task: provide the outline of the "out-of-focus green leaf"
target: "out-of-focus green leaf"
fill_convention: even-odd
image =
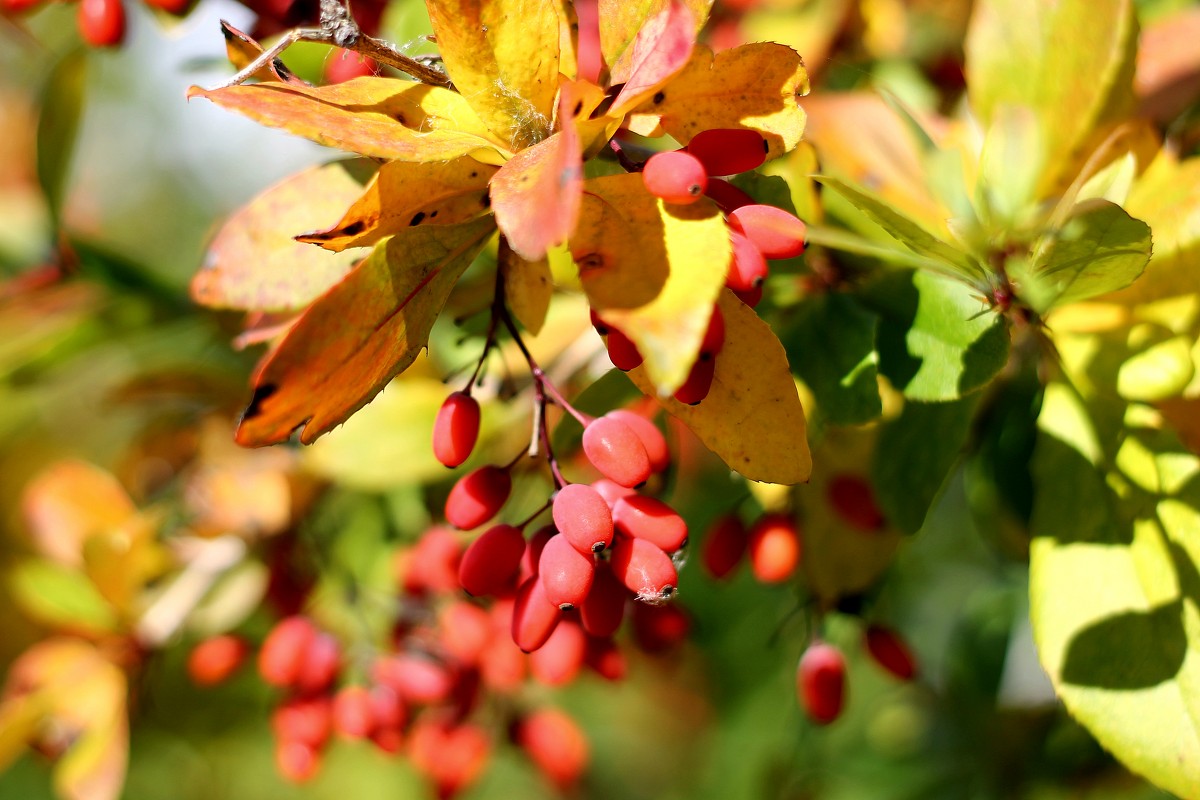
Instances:
[[[88,55],[86,49],[80,48],[66,54],[53,69],[43,90],[37,136],[37,171],[39,182],[46,196],[51,213],[57,218],[61,210],[84,103],[87,78]]]
[[[794,321],[782,337],[793,369],[814,393],[821,416],[831,423],[849,425],[862,424],[878,417],[883,410],[877,382],[878,356],[875,350],[878,316],[862,307],[851,295],[831,293],[808,298],[799,308]]]
[[[85,630],[97,632],[111,632],[119,626],[115,611],[82,572],[42,559],[31,559],[18,564],[9,575],[9,587],[15,600],[25,612],[42,623],[72,630]]]
[[[890,273],[868,287],[864,295],[866,305],[881,315],[877,338],[881,372],[910,399],[931,402],[954,400],[983,386],[1005,365],[1009,350],[1009,334],[1003,319],[991,313],[979,313],[986,307],[963,284],[926,272]]]

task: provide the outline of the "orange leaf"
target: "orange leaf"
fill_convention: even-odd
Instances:
[[[252,63],[263,54],[264,50],[260,44],[248,35],[222,20],[220,24],[226,43],[227,56],[234,67],[240,71]],[[277,81],[303,86],[308,85],[289,71],[279,58],[274,58],[271,63],[259,69],[251,77],[261,81]]]
[[[630,67],[624,85],[609,111],[609,116],[618,117],[654,95],[657,89],[687,65],[695,43],[696,17],[682,0],[672,0],[658,13],[645,21],[630,46]]]
[[[230,86],[209,91],[193,86],[188,97],[202,96],[226,108],[238,112],[262,124],[283,129],[325,145],[376,158],[410,161],[441,161],[469,154],[489,163],[499,163],[507,152],[494,138],[463,96],[446,88],[392,78],[362,77],[344,83],[312,88],[276,83]]]
[[[633,60],[632,44],[647,20],[661,14],[671,0],[599,0],[598,8],[600,43],[605,63],[609,66],[610,85],[625,83],[629,76]],[[698,33],[708,19],[713,0],[684,0],[692,13],[694,24],[693,34]]]
[[[326,229],[294,237],[299,242],[317,244],[326,249],[339,252],[348,248],[371,245],[385,237],[420,224],[455,224],[476,217],[488,208],[488,182],[497,170],[494,166],[482,164],[470,157],[463,157],[447,162],[421,163],[394,161],[383,164],[361,195],[337,223]]]
[[[24,517],[38,550],[58,562],[77,566],[83,563],[83,544],[93,535],[117,529],[132,517],[137,509],[120,483],[109,473],[83,461],[68,460],[56,463],[42,472],[27,485],[22,498]]]
[[[325,223],[360,195],[370,162],[356,160],[336,162],[306,170],[266,190],[225,222],[209,248],[203,268],[192,278],[191,295],[196,302],[210,307],[263,311],[300,310],[344,276],[362,254],[338,255],[292,240],[296,233]]]
[[[377,394],[391,378],[405,370],[427,344],[428,334],[455,283],[496,229],[491,216],[456,225],[413,227],[381,243],[344,280],[316,301],[300,318],[256,372],[254,396],[237,430],[236,441],[245,446],[259,446],[286,441],[298,427],[300,441],[306,444],[340,424]]]

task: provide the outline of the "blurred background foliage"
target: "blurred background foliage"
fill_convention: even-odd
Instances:
[[[153,516],[166,563],[187,563],[169,536],[212,542],[235,530],[246,551],[214,579],[206,613],[162,631],[160,649],[142,657],[129,691],[130,752],[124,797],[150,800],[433,796],[411,765],[362,745],[337,743],[314,782],[298,787],[283,783],[274,768],[268,717],[275,695],[248,671],[224,686],[198,691],[186,678],[182,661],[197,637],[229,627],[260,637],[271,624],[269,570],[316,587],[310,609],[323,624],[349,639],[378,637],[386,627],[394,552],[420,535],[448,488],[444,471],[427,456],[428,431],[445,391],[440,378],[470,363],[475,351],[457,347],[462,332],[447,318],[435,330],[431,357],[344,429],[307,454],[235,451],[229,437],[256,353],[231,348],[240,320],[199,310],[186,289],[220,220],[270,184],[332,153],[183,97],[188,84],[213,85],[229,74],[217,20],[250,30],[252,12],[225,0],[202,0],[181,20],[130,3],[130,35],[119,50],[88,50],[73,31],[74,5],[54,2],[28,15],[0,19],[0,514],[0,671],[30,645],[98,607],[80,586],[23,572],[38,533],[27,492],[31,479],[66,459],[89,463],[115,476],[127,497],[108,506]],[[882,591],[861,599],[867,614],[899,630],[911,643],[922,667],[918,681],[902,686],[863,656],[856,617],[831,615],[825,632],[850,658],[847,713],[828,729],[812,726],[794,701],[794,669],[810,624],[802,596],[791,586],[759,586],[745,571],[718,585],[693,565],[683,571],[680,601],[693,621],[691,637],[666,655],[634,655],[627,681],[616,685],[588,675],[566,689],[529,689],[531,704],[550,697],[582,721],[593,743],[593,762],[577,794],[596,798],[872,798],[1107,798],[1129,800],[1169,796],[1126,772],[1060,709],[1036,659],[1028,622],[1028,574],[1022,535],[997,524],[981,527],[969,508],[970,462],[956,469],[919,534],[903,543]],[[886,89],[918,111],[949,111],[962,101],[963,38],[972,5],[966,0],[719,0],[706,35],[717,48],[764,39],[786,42],[803,54],[814,81],[813,97],[855,89]],[[772,502],[732,479],[722,464],[674,427],[680,448],[673,502],[696,532],[725,511]],[[500,744],[490,770],[465,798],[556,797],[513,746]],[[49,760],[26,752],[0,775],[0,799],[54,797]],[[393,0],[383,16],[381,35],[412,50],[428,30],[421,2]],[[1177,95],[1160,98],[1186,153],[1199,141],[1194,96],[1175,83]],[[523,410],[495,411],[484,434],[494,453],[516,451],[524,437]],[[1195,9],[1183,0],[1139,1],[1143,29],[1155,31]],[[298,73],[315,80],[328,53],[318,46],[297,46],[285,58]],[[614,376],[583,395],[581,408],[633,397],[628,384]],[[854,463],[854,433],[827,437],[813,458]],[[569,308],[547,334],[568,342],[583,334],[578,308]],[[460,310],[478,305],[469,279],[452,300]],[[527,487],[525,505],[535,508],[545,487]],[[1030,489],[1001,476],[996,482],[1018,496]],[[144,590],[169,570],[147,567]],[[118,626],[145,622],[118,608]]]

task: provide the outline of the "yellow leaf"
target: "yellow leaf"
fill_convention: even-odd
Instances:
[[[711,202],[703,200],[690,205],[668,205],[648,193],[639,174],[621,174],[587,181],[577,230],[570,243],[573,258],[579,266],[581,282],[593,308],[608,322],[631,339],[645,358],[645,369],[651,382],[664,394],[671,394],[684,382],[697,354],[715,302],[725,279],[731,255],[729,234],[721,214]]]
[[[42,553],[60,563],[78,566],[83,564],[83,548],[87,538],[119,527],[134,515],[136,507],[116,478],[106,471],[82,461],[66,460],[57,463],[43,471],[27,485],[22,498],[22,508],[25,520],[37,548]]]
[[[577,79],[578,63],[578,37],[579,23],[574,4],[571,0],[558,0],[554,3],[559,25],[559,72],[569,80]]]
[[[601,50],[605,62],[609,67],[610,78],[609,84],[614,86],[626,81],[630,73],[633,61],[632,44],[647,20],[661,13],[669,4],[671,0],[599,0],[598,9]],[[708,20],[713,0],[685,0],[685,4],[692,13],[696,34]]]
[[[192,86],[188,97],[202,96],[226,108],[243,114],[263,125],[280,128],[325,145],[376,158],[410,161],[442,161],[469,154],[486,163],[501,163],[507,154],[502,141],[494,138],[464,96],[445,88],[392,78],[360,77],[348,82],[320,87],[305,87],[276,83],[232,86],[209,91]]]
[[[719,302],[726,326],[726,342],[716,361],[713,383],[708,396],[696,406],[689,406],[669,398],[658,397],[662,406],[689,427],[699,439],[730,467],[751,480],[773,483],[793,484],[807,481],[813,468],[807,437],[805,416],[783,347],[767,324],[728,290],[723,290]],[[654,387],[642,366],[629,372],[630,377],[643,392],[654,396]]]
[[[501,247],[498,264],[503,283],[504,295],[510,309],[518,321],[535,336],[540,331],[544,323],[553,293],[554,286],[548,259],[525,260],[510,249]]]
[[[428,0],[427,7],[442,58],[455,86],[492,132],[515,151],[529,147],[550,135],[559,72],[560,30],[559,8],[555,0]]]
[[[714,55],[707,47],[697,45],[688,64],[671,81],[635,111],[640,114],[659,115],[664,130],[683,144],[703,130],[725,128],[747,128],[759,131],[769,143],[768,159],[779,156],[795,147],[803,135],[806,117],[795,98],[809,93],[808,75],[800,56],[789,47],[771,43],[746,44]]]
[[[496,172],[496,167],[482,164],[467,155],[447,162],[412,162],[394,161],[383,164],[361,195],[334,226],[295,237],[296,241],[318,245],[326,249],[339,252],[348,248],[372,245],[385,237],[420,224],[453,224],[466,221],[484,212],[488,206],[488,182]]]

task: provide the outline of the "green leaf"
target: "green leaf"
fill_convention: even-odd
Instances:
[[[1069,711],[1108,749],[1130,768],[1180,796],[1194,796],[1200,769],[1200,576],[1196,568],[1200,552],[1200,461],[1167,432],[1156,429],[1156,414],[1130,405],[1123,424],[1102,423],[1112,410],[1088,406],[1068,387],[1056,382],[1047,388],[1034,460],[1036,487],[1031,555],[1031,616],[1040,659]]]
[[[907,402],[899,416],[885,424],[880,432],[872,466],[872,483],[876,488],[879,503],[888,518],[906,533],[915,533],[920,529],[932,504],[966,444],[980,395],[976,394],[953,402],[937,403]]]
[[[1079,204],[1062,228],[1035,246],[1035,256],[1026,276],[1015,275],[1022,285],[1022,297],[1041,313],[1059,305],[1084,300],[1128,286],[1141,275],[1150,259],[1152,249],[1150,228],[1143,222],[1132,217],[1119,206],[1104,200],[1095,199]]]
[[[244,446],[258,446],[286,441],[298,428],[300,441],[306,444],[340,424],[377,394],[391,378],[405,370],[426,345],[430,330],[457,281],[496,229],[491,216],[458,225],[417,227],[384,241],[338,285],[316,301],[302,316],[260,366],[255,377],[255,394],[237,430],[237,441]]]
[[[1000,316],[982,312],[986,308],[963,284],[926,272],[890,273],[868,287],[863,298],[867,306],[881,315],[877,345],[881,372],[910,399],[929,402],[954,400],[985,385],[1006,363],[1010,345],[1007,326]]]
[[[974,283],[983,278],[984,271],[981,265],[969,254],[943,241],[924,228],[921,224],[900,212],[880,198],[867,191],[835,178],[827,176],[813,176],[816,180],[835,191],[910,250],[928,259],[928,269],[948,275],[960,277]]]
[[[796,318],[782,337],[793,369],[814,394],[822,417],[833,424],[856,425],[878,418],[882,412],[878,383],[878,356],[875,350],[876,331],[879,320],[877,315],[865,309],[850,294],[830,293],[810,298],[797,309]]]
[[[83,49],[76,49],[62,58],[52,71],[42,93],[37,134],[37,175],[52,214],[57,217],[61,210],[83,109],[87,75],[87,52]]]
[[[10,589],[16,602],[32,617],[45,624],[73,630],[81,629],[98,632],[111,632],[118,628],[118,620],[115,611],[82,572],[44,559],[30,559],[17,565],[10,575]]]

